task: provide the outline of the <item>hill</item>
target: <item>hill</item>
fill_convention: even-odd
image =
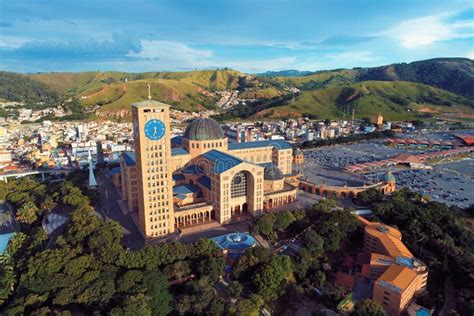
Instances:
[[[311,74],[311,72],[309,71],[289,70],[283,70],[281,71],[269,71],[262,73],[260,73],[254,74],[258,77],[273,77],[277,76],[284,77],[294,77],[303,76]]]
[[[137,80],[124,83],[116,83],[105,86],[93,93],[88,95],[84,95],[80,102],[85,106],[91,106],[98,105],[101,107],[96,111],[99,116],[116,116],[116,113],[121,112],[120,116],[128,116],[131,104],[140,100],[146,99],[148,95],[148,89],[147,85],[150,83],[152,99],[168,103],[177,109],[190,111],[203,110],[215,107],[216,100],[207,94],[205,90],[193,84],[177,80],[165,79],[145,79],[143,80]]]
[[[294,101],[288,99],[281,105],[264,109],[256,113],[253,117],[274,117],[297,116],[304,114],[320,119],[333,118],[349,117],[354,109],[357,117],[361,118],[381,113],[389,119],[413,119],[417,113],[427,113],[437,111],[459,111],[473,113],[474,101],[461,96],[426,85],[399,81],[392,82],[376,81],[364,81],[341,86],[333,86],[311,91],[302,91]]]
[[[60,94],[49,86],[38,81],[32,79],[27,76],[9,72],[0,71],[0,99],[11,101],[24,102],[56,101],[60,98]]]
[[[373,80],[394,81],[406,81],[427,84],[458,94],[468,97],[474,98],[474,60],[466,58],[438,58],[428,60],[397,64],[371,68],[362,68],[357,70],[357,81]]]
[[[268,72],[254,76],[230,69],[202,70],[179,72],[155,72],[135,73],[113,72],[49,73],[42,73],[22,75],[4,72],[0,73],[0,99],[32,102],[39,101],[58,101],[76,97],[83,110],[93,111],[101,117],[129,116],[131,103],[147,97],[147,84],[151,84],[152,98],[171,104],[174,108],[190,111],[215,109],[221,91],[238,91],[239,105],[222,113],[221,119],[233,118],[297,116],[303,114],[323,118],[339,118],[356,108],[356,116],[371,115],[381,112],[393,118],[413,117],[417,111],[425,113],[455,111],[472,113],[474,94],[474,61],[464,58],[439,58],[428,60],[368,68],[340,69],[313,72],[289,71]]]

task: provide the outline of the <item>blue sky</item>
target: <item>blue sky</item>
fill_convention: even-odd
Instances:
[[[398,0],[364,0],[263,1],[255,0],[213,1],[89,0],[78,1],[70,0],[0,0],[0,70],[20,72],[107,70],[134,71],[185,70],[228,67],[251,73],[282,69],[315,70],[372,66],[439,57],[467,57],[474,59],[474,1]]]

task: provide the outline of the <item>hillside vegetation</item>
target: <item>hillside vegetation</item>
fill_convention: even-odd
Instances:
[[[342,86],[333,86],[311,91],[304,91],[293,101],[286,101],[283,105],[262,110],[256,114],[257,117],[284,116],[288,112],[291,116],[302,113],[322,119],[329,118],[340,118],[345,114],[346,118],[350,117],[354,108],[356,117],[367,117],[381,112],[389,119],[402,119],[413,118],[416,112],[424,108],[452,110],[469,112],[473,112],[474,101],[465,98],[427,85],[398,81],[393,82],[375,81],[365,81]]]
[[[270,72],[253,76],[229,69],[176,72],[154,72],[136,73],[114,72],[48,73],[22,75],[4,72],[0,73],[0,99],[30,102],[47,101],[55,102],[73,97],[78,99],[84,110],[93,111],[100,116],[129,116],[131,103],[147,98],[148,94],[147,84],[151,84],[151,92],[154,99],[168,103],[177,109],[192,111],[215,109],[219,96],[218,91],[239,91],[239,98],[254,101],[242,103],[220,115],[220,119],[299,116],[303,114],[319,118],[348,118],[354,108],[358,118],[380,113],[389,118],[413,118],[421,113],[425,116],[442,112],[473,113],[474,103],[474,61],[466,58],[439,58],[429,60],[368,68],[341,69],[313,72],[286,71]]]
[[[468,97],[474,97],[474,61],[466,58],[439,58],[435,59],[406,63],[396,64],[372,68],[362,68],[357,71],[358,80],[373,80],[394,81],[399,80],[427,84],[455,93]]]
[[[11,101],[23,102],[40,101],[54,101],[58,100],[60,96],[59,93],[47,85],[38,81],[31,79],[24,75],[0,71],[0,99]]]
[[[111,112],[119,110],[128,110],[131,104],[140,100],[145,100],[148,96],[148,84],[150,84],[151,96],[155,100],[167,103],[178,109],[190,111],[201,110],[214,107],[213,99],[202,94],[202,89],[190,83],[167,79],[149,79],[145,80],[138,80],[125,83],[117,83],[108,85],[89,95],[80,102],[87,107],[95,104],[102,105],[98,112]]]

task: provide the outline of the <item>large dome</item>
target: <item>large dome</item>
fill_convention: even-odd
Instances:
[[[271,165],[264,168],[264,180],[273,180],[271,181],[280,180],[284,178],[284,177],[280,169],[275,165]]]
[[[222,129],[216,121],[210,118],[199,118],[194,120],[188,125],[186,129],[183,137],[192,140],[213,140],[222,139],[225,137]]]

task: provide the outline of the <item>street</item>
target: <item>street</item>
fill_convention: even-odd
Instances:
[[[123,234],[122,241],[124,247],[134,250],[141,248],[144,244],[143,238],[138,228],[130,215],[124,215],[119,207],[118,202],[121,198],[112,182],[107,176],[105,170],[100,170],[96,174],[100,196],[100,213],[107,218],[117,221],[121,225]]]

